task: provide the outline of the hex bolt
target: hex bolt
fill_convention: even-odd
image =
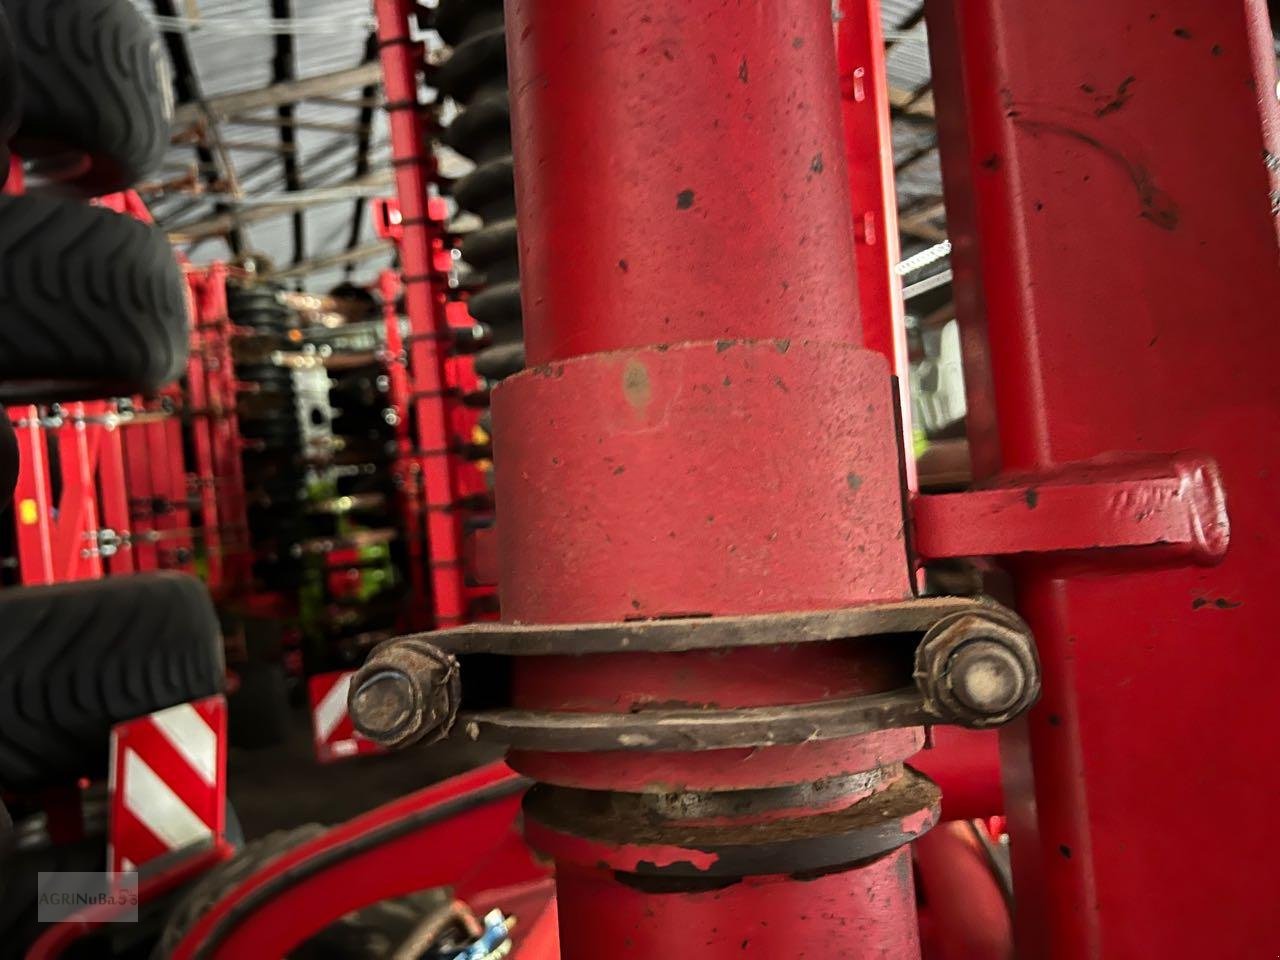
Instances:
[[[460,673],[457,658],[417,636],[396,638],[376,647],[353,679],[348,696],[348,708],[355,729],[369,739],[388,747],[403,747],[420,741],[433,742],[447,735],[455,720],[460,699]]]
[[[383,669],[373,674],[363,681],[351,697],[351,713],[356,726],[365,735],[380,742],[395,741],[412,719],[417,698],[416,687],[411,677],[397,670]]]
[[[926,710],[941,721],[976,728],[999,726],[1032,706],[1039,694],[1039,666],[1032,638],[1025,624],[1009,611],[994,610],[958,614],[941,620],[929,629],[916,652],[915,680],[924,700]]]
[[[951,656],[946,667],[947,678],[955,697],[966,706],[979,713],[998,715],[1012,708],[1023,696],[1027,680],[1026,671],[1022,662],[1006,646],[987,640],[978,640],[964,645]]]

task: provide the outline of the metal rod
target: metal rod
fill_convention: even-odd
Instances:
[[[305,276],[331,267],[352,264],[387,255],[392,252],[388,241],[377,241],[352,249],[346,249],[330,254],[315,257],[266,274],[268,279],[292,279]]]
[[[816,0],[775,0],[736,7],[709,0],[514,0],[507,5],[515,166],[528,371],[504,381],[493,394],[503,618],[545,624],[774,612],[897,599],[912,594],[901,530],[901,484],[888,363],[862,346],[849,189],[830,5]],[[918,749],[923,734],[916,728],[795,747],[632,754],[519,752],[510,762],[547,783],[536,788],[547,803],[527,806],[526,836],[555,859],[563,958],[651,958],[677,954],[696,941],[700,956],[913,957],[920,952],[907,847],[806,871],[792,847],[756,850],[768,835],[817,833],[829,852],[836,844],[808,790],[824,776],[910,789],[898,761]],[[895,669],[874,653],[817,645],[718,653],[591,655],[523,660],[513,669],[516,708],[625,714],[674,701],[692,709],[782,706],[856,690],[876,689]],[[752,833],[753,866],[728,867],[714,845],[651,806],[664,791],[680,803],[706,804],[719,829],[742,827],[731,801],[748,795],[791,808]],[[564,815],[588,788],[596,809],[628,810],[602,822]],[[887,834],[925,830],[931,814],[913,801]],[[838,790],[828,808],[851,814],[868,795]]]
[[[320,192],[314,195],[297,198],[280,197],[278,202],[219,214],[193,222],[166,226],[172,242],[177,244],[188,243],[210,237],[224,235],[238,226],[290,214],[298,207],[317,203],[340,202],[351,198],[349,193],[335,194]],[[378,171],[364,178],[333,185],[339,189],[363,189],[377,186],[380,192],[388,183],[385,171]]]
[[[381,76],[379,64],[365,64],[357,67],[305,79],[272,84],[256,90],[210,97],[201,104],[184,105],[175,112],[174,128],[179,128],[197,121],[206,114],[212,117],[229,118],[238,114],[306,99],[318,99],[332,93],[360,87],[379,82]]]
[[[442,225],[432,221],[427,185],[434,164],[418,94],[422,65],[420,48],[410,43],[409,32],[416,5],[409,0],[375,0],[381,66],[370,65],[383,72],[393,147],[397,195],[402,216],[401,267],[406,310],[415,338],[409,356],[412,389],[422,397],[414,402],[421,475],[424,488],[432,578],[431,605],[437,627],[461,624],[466,614],[462,562],[462,522],[456,506],[457,486],[450,454],[451,440],[448,412],[442,400],[445,383],[445,339],[448,333],[441,276],[434,268],[433,257],[441,242],[436,233]]]
[[[283,103],[277,106],[277,117],[281,122],[279,129],[279,142],[285,186],[288,191],[295,192],[302,188],[302,175],[297,153],[297,134],[293,122],[295,115],[295,104]],[[288,32],[278,32],[274,39],[275,54],[272,63],[272,78],[275,83],[295,82],[297,69],[294,37]],[[306,213],[300,207],[292,213],[293,264],[298,264],[306,260]],[[277,21],[291,21],[293,14],[293,0],[270,0],[271,13]]]
[[[840,0],[836,32],[838,69],[853,218],[859,299],[863,322],[863,341],[866,347],[885,356],[899,385],[898,414],[904,450],[912,449],[912,414],[908,396],[910,377],[903,294],[896,269],[901,253],[890,113],[879,0]],[[916,489],[916,459],[910,455],[904,459],[907,489]]]

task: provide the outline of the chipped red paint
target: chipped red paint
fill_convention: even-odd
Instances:
[[[610,845],[548,829],[531,818],[525,823],[524,836],[537,851],[572,862],[606,865],[609,869],[635,873],[644,868],[658,869],[679,865],[688,865],[697,870],[708,870],[720,859],[716,853],[668,844],[630,844]]]
[[[902,848],[860,869],[800,879],[784,876],[755,877],[717,888],[671,893],[615,881],[611,872],[564,863],[557,871],[558,907],[561,919],[561,960],[649,960],[691,953],[699,957],[731,957],[752,960],[875,960],[908,958],[920,954],[909,849]]]

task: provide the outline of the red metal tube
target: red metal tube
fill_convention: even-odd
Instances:
[[[420,46],[411,40],[408,27],[416,5],[408,0],[376,0],[375,6],[398,197],[402,220],[403,237],[400,246],[405,303],[414,338],[409,357],[415,391],[416,437],[426,499],[428,537],[432,574],[432,604],[436,627],[449,627],[465,621],[461,556],[462,530],[457,510],[452,445],[445,402],[444,352],[448,332],[431,257],[439,245],[430,217],[427,183],[434,167],[418,96],[418,81],[421,65]]]
[[[728,7],[706,2],[628,0],[543,2],[516,0],[507,6],[518,209],[522,225],[520,252],[527,354],[530,365],[593,352],[655,343],[736,338],[795,337],[858,342],[859,335],[852,232],[829,5],[816,0],[754,1]]]
[[[526,345],[532,369],[503,383],[493,394],[503,617],[546,623],[817,609],[911,596],[902,527],[901,478],[888,363],[862,345],[830,6],[822,0],[757,0],[737,5],[681,0],[514,0],[507,11]],[[900,765],[920,744],[915,730],[811,744],[761,747],[735,764],[702,751],[561,756],[522,750],[518,763],[547,782],[525,810],[530,841],[556,858],[563,957],[652,958],[694,944],[707,956],[914,956],[919,950],[909,861],[899,843],[927,829],[937,811],[931,799],[892,806],[909,779]],[[772,706],[887,690],[910,680],[901,648],[870,642],[718,651],[523,659],[516,665],[514,700],[525,709],[637,713],[664,703],[699,707]],[[821,812],[888,808],[889,846],[810,869],[801,867],[792,837],[814,835],[830,850]],[[695,821],[650,809],[672,795],[706,811]],[[698,830],[710,823],[735,847],[740,828],[751,838],[723,858]],[[589,818],[601,803],[655,812],[653,819]],[[816,782],[842,784],[813,794]],[[581,802],[583,818],[563,815]]]
[[[751,878],[722,888],[675,895],[618,883],[607,870],[561,865],[557,873],[557,903],[561,921],[561,960],[589,960],[605,956],[660,958],[696,951],[699,957],[741,957],[774,960],[785,957],[827,957],[854,960],[907,957],[918,950],[910,849],[904,847],[858,872],[839,872],[799,882],[784,876]],[[602,952],[607,944],[614,944],[610,953]],[[822,923],[807,922],[821,916]]]
[[[988,324],[995,407],[972,395],[970,410],[984,423],[998,422],[1005,472],[1040,473],[1109,453],[1198,451],[1218,461],[1230,516],[1231,546],[1216,567],[1160,558],[1158,567],[1067,557],[1015,565],[1020,610],[1036,632],[1043,673],[1043,698],[1024,723],[1002,734],[1017,898],[1019,955],[1049,958],[1255,956],[1276,952],[1280,919],[1273,902],[1280,833],[1273,800],[1280,792],[1277,752],[1277,730],[1268,679],[1273,656],[1280,403],[1273,367],[1280,341],[1273,315],[1280,293],[1274,199],[1280,189],[1280,124],[1270,23],[1263,2],[1094,0],[1029,7],[1016,0],[929,0],[929,22],[951,228],[964,264],[956,268],[961,324]],[[973,288],[985,290],[986,314],[971,312]],[[1111,505],[1118,514],[1147,505],[1117,496]]]
[[[972,822],[950,822],[941,824],[914,845],[914,859],[920,889],[922,941],[925,960],[1011,960],[1014,956],[1012,922],[1010,907],[991,861],[975,833]]]
[[[912,412],[908,400],[909,364],[902,285],[896,269],[900,258],[900,248],[891,118],[880,0],[839,0],[839,17],[835,28],[842,115],[853,219],[859,296],[864,346],[885,356],[898,380],[901,432],[906,450],[913,449]],[[917,489],[915,456],[903,458],[908,490]]]

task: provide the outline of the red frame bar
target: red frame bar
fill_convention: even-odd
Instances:
[[[421,462],[414,456],[411,423],[408,359],[401,334],[398,303],[402,290],[399,274],[387,269],[379,275],[379,290],[383,303],[388,384],[387,403],[396,416],[395,428],[397,457],[392,466],[401,513],[408,571],[413,597],[427,597],[429,586],[427,567],[429,548],[426,537],[424,492],[421,477]],[[409,629],[427,629],[432,619],[429,604],[412,604],[407,611]],[[394,205],[384,202],[374,209],[384,215]]]
[[[910,377],[902,285],[896,268],[901,258],[888,81],[885,69],[885,49],[879,0],[839,0],[836,34],[837,63],[853,219],[858,290],[864,346],[886,356],[899,386],[898,402],[903,448],[908,453],[913,449],[912,412],[909,399]],[[908,490],[917,489],[915,456],[903,457]]]
[[[250,584],[252,559],[249,549],[247,511],[241,454],[242,448],[236,405],[236,383],[231,346],[232,325],[228,316],[226,302],[227,267],[220,262],[205,269],[196,288],[194,334],[198,335],[199,350],[192,353],[198,356],[203,377],[201,387],[205,395],[202,405],[192,394],[191,401],[198,415],[202,406],[206,413],[199,418],[198,428],[207,432],[212,471],[197,478],[210,477],[213,485],[217,522],[216,528],[206,520],[206,544],[212,566],[216,557],[225,591],[235,593],[243,591]]]
[[[45,437],[40,422],[40,409],[34,405],[9,408],[8,414],[13,421],[18,444],[20,466],[13,498],[20,581],[28,585],[55,583],[52,541],[54,524],[51,489]]]
[[[1279,746],[1271,699],[1258,684],[1258,669],[1272,657],[1275,550],[1280,537],[1274,478],[1280,474],[1280,399],[1272,369],[1280,344],[1272,316],[1280,295],[1277,228],[1271,201],[1280,187],[1276,166],[1263,161],[1280,153],[1272,33],[1263,2],[1094,0],[1029,8],[1015,0],[929,0],[929,22],[960,318],[969,331],[989,327],[989,354],[966,335],[967,360],[979,385],[969,398],[975,429],[998,425],[1003,471],[1037,475],[1108,453],[1201,450],[1219,463],[1233,530],[1231,547],[1218,567],[1156,557],[1105,566],[1067,556],[1013,563],[1020,610],[1036,632],[1043,669],[1043,697],[1026,722],[1003,736],[1017,896],[1019,955],[1045,957],[1253,956],[1274,952],[1280,933],[1273,881],[1280,840],[1273,800],[1280,792],[1280,769],[1265,761]],[[991,480],[990,444],[980,443],[979,477]],[[1223,836],[1224,815],[1245,837]]]
[[[443,244],[443,204],[430,200],[426,184],[434,178],[434,160],[429,150],[428,126],[418,99],[419,77],[424,67],[422,46],[409,38],[409,24],[417,6],[407,0],[376,0],[379,46],[383,68],[400,214],[402,280],[411,333],[408,349],[417,450],[425,496],[427,536],[431,574],[431,603],[435,627],[447,627],[464,623],[467,616],[462,558],[462,527],[449,414],[445,400],[448,330],[441,267],[447,277],[448,263],[436,261],[449,255]]]

